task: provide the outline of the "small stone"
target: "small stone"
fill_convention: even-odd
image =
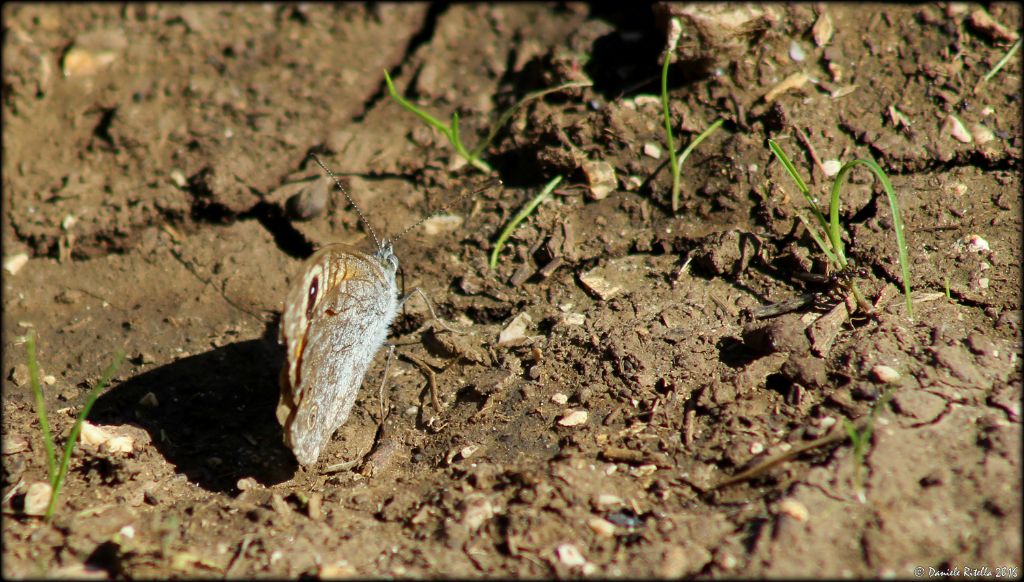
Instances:
[[[661,148],[653,142],[646,142],[643,146],[643,153],[649,157],[656,159],[660,159],[662,152]]]
[[[73,46],[65,53],[62,63],[64,77],[80,77],[94,75],[115,62],[128,44],[125,33],[117,29],[92,31],[76,38]]]
[[[431,217],[424,221],[422,225],[424,234],[428,236],[435,236],[443,233],[457,231],[462,225],[464,221],[463,217],[456,215],[444,214]]]
[[[588,161],[583,163],[582,168],[588,180],[590,197],[594,200],[601,200],[607,197],[615,189],[617,182],[614,167],[606,161],[599,160],[597,161]]]
[[[809,511],[805,505],[800,502],[790,498],[787,498],[779,503],[778,507],[778,511],[780,514],[788,516],[800,522],[806,522],[809,518]]]
[[[525,342],[527,338],[526,333],[527,329],[532,325],[532,318],[528,313],[522,312],[512,319],[499,334],[498,342],[498,346],[510,346]]]
[[[134,440],[132,437],[125,435],[116,435],[118,436],[113,436],[100,445],[100,451],[108,453],[131,453],[134,449]]]
[[[602,300],[608,300],[617,294],[622,290],[620,286],[614,285],[608,282],[604,277],[594,274],[594,271],[589,271],[579,275],[579,280],[588,291]]]
[[[551,397],[551,401],[557,404],[561,405],[565,405],[568,401],[568,396],[564,394],[559,392],[552,395]]]
[[[806,58],[806,53],[797,41],[793,40],[790,45],[789,50],[789,57],[795,62],[803,62]]]
[[[316,576],[321,580],[342,579],[350,579],[356,577],[356,570],[345,560],[340,560],[320,566]]]
[[[480,495],[471,495],[466,499],[462,520],[463,525],[470,531],[475,531],[492,518],[495,514],[495,508],[489,499]]]
[[[837,160],[824,160],[822,164],[821,168],[824,174],[828,177],[832,177],[836,175],[841,170],[842,164]]]
[[[28,487],[24,499],[23,511],[27,515],[40,516],[44,515],[49,504],[52,492],[52,488],[50,484],[45,482],[33,482]]]
[[[326,179],[314,179],[303,184],[298,191],[287,199],[285,203],[285,210],[290,218],[301,221],[310,220],[323,213],[327,206],[329,199],[330,188],[332,183]]]
[[[235,486],[241,491],[255,490],[260,488],[261,486],[258,481],[254,478],[250,477],[246,477],[238,480]]]
[[[952,115],[948,115],[942,126],[942,132],[949,135],[955,139],[963,143],[973,143],[973,137],[958,118]]]
[[[322,502],[323,498],[321,493],[313,493],[309,498],[306,509],[307,509],[307,513],[310,519],[319,520],[323,518]]]
[[[996,137],[995,132],[983,124],[979,123],[972,123],[970,126],[970,134],[975,142],[980,145],[993,141]]]
[[[562,322],[567,325],[583,325],[586,320],[586,316],[581,313],[565,313],[567,314],[562,314],[561,319]]]
[[[749,451],[753,455],[757,455],[763,452],[765,448],[763,444],[759,442],[755,442],[751,444]]]
[[[27,385],[30,381],[30,373],[26,364],[20,363],[13,367],[9,373],[8,378],[19,387]]]
[[[615,495],[607,493],[602,493],[597,496],[593,503],[597,509],[605,509],[622,506],[625,502],[621,498]]]
[[[874,378],[878,381],[885,384],[892,384],[896,383],[900,380],[901,376],[895,369],[889,366],[881,364],[873,366],[871,372]]]
[[[15,454],[29,450],[29,443],[23,436],[14,434],[15,435],[6,435],[2,440],[2,455],[8,455]]]
[[[169,176],[173,184],[180,188],[185,188],[188,183],[187,179],[184,174],[180,169],[175,168],[170,171]]]
[[[963,239],[965,245],[968,250],[975,253],[988,252],[990,251],[990,246],[987,240],[976,234],[971,234]]]
[[[616,526],[608,520],[599,517],[595,517],[588,520],[588,525],[597,536],[605,538],[610,538],[614,536]]]
[[[812,28],[812,36],[816,46],[821,47],[829,43],[832,39],[834,32],[834,27],[831,19],[827,12],[822,12],[815,23]]]
[[[44,375],[41,379],[43,384],[49,386],[53,386],[56,382],[56,377],[52,375]]]
[[[159,402],[156,396],[153,392],[147,392],[139,401],[140,406],[147,408],[153,409],[159,407]]]
[[[3,270],[7,272],[12,276],[17,274],[29,261],[29,255],[26,253],[19,253],[12,255],[3,258]]]
[[[556,549],[556,553],[560,562],[565,565],[571,567],[584,565],[586,561],[579,549],[575,545],[566,543],[559,545]]]
[[[587,410],[573,410],[564,415],[558,422],[559,426],[571,427],[580,425],[586,423],[589,416]]]
[[[79,432],[80,441],[83,445],[97,447],[111,439],[110,433],[104,429],[87,421],[83,421],[80,427],[80,434]]]

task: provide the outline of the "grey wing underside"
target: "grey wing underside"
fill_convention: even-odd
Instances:
[[[334,306],[326,304],[327,311],[313,320],[308,331],[302,360],[301,373],[306,390],[291,429],[293,448],[297,458],[304,465],[315,462],[323,447],[337,429],[347,421],[366,372],[385,339],[395,311],[389,310],[380,288],[364,289],[362,284],[349,284],[346,290],[351,295],[341,298]]]

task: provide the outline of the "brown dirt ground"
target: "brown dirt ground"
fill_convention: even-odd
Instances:
[[[1021,568],[1021,55],[988,84],[977,83],[1007,51],[1022,22],[1018,5],[770,5],[749,29],[733,33],[688,22],[670,83],[673,122],[683,144],[720,116],[726,123],[685,162],[681,211],[672,216],[657,79],[666,34],[655,9],[609,11],[580,5],[7,5],[3,9],[3,235],[5,263],[24,252],[28,263],[3,277],[3,573],[4,577],[495,576],[912,576],[914,569]],[[432,330],[424,301],[412,299],[391,330],[398,351],[384,390],[390,413],[380,427],[377,388],[367,388],[315,467],[300,468],[283,444],[274,412],[280,354],[268,338],[302,258],[323,242],[364,240],[365,229],[336,193],[324,213],[306,223],[290,219],[284,200],[321,179],[308,154],[316,151],[343,176],[374,228],[392,235],[445,203],[464,221],[457,229],[418,228],[396,243],[406,286],[426,289],[443,318],[470,331],[462,337]],[[854,170],[841,207],[850,255],[867,272],[858,284],[878,307],[870,318],[808,310],[755,320],[750,310],[819,289],[796,275],[822,271],[821,256],[797,219],[800,196],[766,147],[767,137],[779,141],[823,200],[829,188],[821,163],[872,156],[887,170],[901,202],[913,271],[915,318],[907,318],[885,194],[867,170]],[[129,357],[89,417],[107,431],[135,439],[129,454],[86,445],[77,448],[53,523],[22,514],[27,487],[46,478],[44,451],[27,376],[23,334],[36,330],[50,420],[61,444],[88,392],[119,346]],[[474,198],[457,198],[484,178],[454,158],[447,143],[386,96],[384,69],[407,97],[443,116],[459,111],[466,143],[476,144],[501,111],[532,90],[589,78],[594,86],[555,93],[522,108],[484,154],[505,183]],[[844,420],[865,420],[885,390],[872,371],[881,363],[899,372],[890,400],[881,406],[863,465],[840,435]],[[515,233],[493,272],[486,260],[499,229],[556,173],[567,180]],[[588,185],[593,161],[608,161],[618,177],[614,193],[596,201]],[[532,318],[520,343],[498,346],[498,332],[524,312]],[[713,486],[788,450],[791,458],[725,488]],[[432,406],[425,373],[415,360],[434,370],[441,410]],[[807,82],[776,96],[768,91],[800,71]],[[382,350],[364,383],[378,387],[385,369]],[[955,139],[951,115],[961,120],[970,144]],[[572,411],[588,412],[581,425],[559,424]],[[619,291],[587,289],[596,276]]]

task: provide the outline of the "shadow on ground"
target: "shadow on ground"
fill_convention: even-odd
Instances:
[[[157,450],[191,481],[210,491],[237,491],[236,484],[240,478],[252,477],[267,486],[291,479],[297,465],[290,451],[283,445],[281,428],[274,415],[278,394],[274,349],[263,339],[231,344],[179,360],[132,378],[106,393],[97,401],[89,419],[99,424],[134,424],[148,431]]]

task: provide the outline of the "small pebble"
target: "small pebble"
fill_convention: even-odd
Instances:
[[[118,435],[110,438],[100,445],[100,451],[110,453],[131,453],[134,448],[134,440],[132,437],[125,435]]]
[[[560,545],[556,549],[556,553],[560,562],[565,565],[570,567],[577,566],[581,566],[587,562],[577,547],[572,544],[565,543]]]
[[[20,363],[12,368],[8,376],[8,378],[18,386],[22,386],[27,385],[30,381],[30,373],[26,364]]]
[[[257,480],[251,477],[246,477],[238,480],[235,486],[241,491],[254,490],[261,487]]]
[[[952,115],[948,115],[942,126],[942,131],[957,140],[963,143],[972,143],[974,138],[959,119]]]
[[[607,300],[619,293],[622,289],[620,286],[609,283],[605,278],[595,274],[593,270],[579,275],[579,280],[588,291],[602,300]]]
[[[614,168],[610,163],[602,160],[584,162],[582,166],[583,171],[587,178],[589,186],[589,193],[592,200],[601,200],[607,197],[615,188],[617,184],[617,180]]]
[[[3,258],[3,270],[7,272],[12,276],[17,274],[29,261],[29,255],[26,253],[19,253],[9,256]]]
[[[562,393],[556,393],[551,396],[552,403],[553,402],[560,405],[565,405],[568,401],[568,396]]]
[[[84,445],[97,447],[109,440],[112,436],[106,430],[87,421],[82,422],[79,435],[81,443]]]
[[[23,436],[17,435],[5,435],[5,437],[2,441],[2,455],[8,455],[15,454],[29,450],[29,443]]]
[[[588,520],[588,525],[599,537],[610,538],[614,536],[615,532],[615,525],[607,520],[599,517],[595,517]]]
[[[812,28],[812,36],[817,47],[821,47],[829,43],[833,37],[834,31],[834,27],[831,19],[827,12],[822,12],[815,23]]]
[[[643,153],[649,157],[656,159],[660,159],[662,152],[661,148],[656,144],[652,142],[646,142],[643,146]]]
[[[828,177],[832,177],[836,175],[841,170],[842,164],[837,160],[827,160],[822,162],[822,170],[824,174]]]
[[[311,520],[319,520],[323,518],[322,502],[323,498],[321,493],[313,493],[310,497],[307,504],[307,513]]]
[[[893,368],[889,366],[881,364],[878,364],[873,367],[871,371],[874,378],[881,383],[890,384],[897,383],[901,377],[899,373]]]
[[[987,240],[976,234],[972,234],[964,238],[964,243],[966,244],[966,248],[971,251],[977,253],[990,251],[990,246]]]
[[[765,449],[764,445],[759,442],[754,442],[749,449],[751,454],[756,455],[762,453]]]
[[[558,422],[559,426],[571,427],[580,425],[586,423],[588,416],[588,412],[585,410],[573,410],[564,415]]]
[[[159,407],[159,402],[156,396],[153,392],[148,392],[140,399],[139,404],[146,408],[155,408]]]
[[[28,515],[40,516],[44,515],[50,500],[52,489],[49,483],[43,482],[33,482],[28,487],[24,499],[24,513]]]
[[[809,518],[809,511],[805,505],[793,499],[786,499],[779,503],[778,508],[779,513],[793,518],[800,522],[806,522]]]
[[[431,217],[424,221],[422,225],[424,234],[428,236],[435,236],[443,233],[457,231],[462,225],[464,221],[463,217],[457,215],[444,214]]]
[[[974,123],[970,125],[970,134],[975,142],[980,145],[993,141],[996,137],[994,132],[985,125],[978,123]]]
[[[803,62],[806,58],[806,53],[797,41],[793,40],[790,45],[789,50],[789,55],[792,60],[796,62]]]
[[[526,332],[530,325],[532,325],[532,318],[527,312],[522,312],[512,319],[506,327],[499,333],[498,346],[509,346],[518,344],[523,342],[527,339]]]

